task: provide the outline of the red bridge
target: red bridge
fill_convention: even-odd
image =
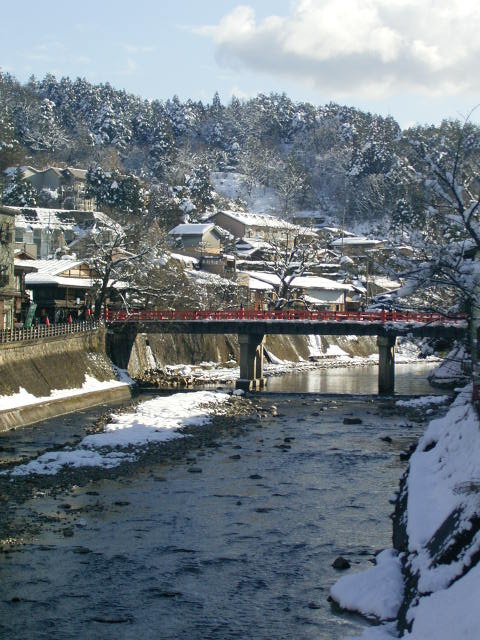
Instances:
[[[137,333],[237,334],[240,345],[240,376],[237,387],[250,390],[261,388],[265,385],[263,370],[264,338],[268,334],[376,336],[379,350],[379,392],[394,392],[394,349],[397,336],[461,338],[466,334],[467,320],[465,315],[448,316],[437,313],[423,313],[408,311],[372,311],[348,312],[293,310],[272,310],[234,309],[230,310],[166,310],[106,311],[105,320],[108,327],[110,339],[116,343],[115,353],[125,351],[125,361],[116,363],[120,366],[125,366]]]
[[[303,320],[314,321],[343,321],[385,323],[398,322],[427,324],[454,325],[464,324],[466,320],[466,314],[460,314],[449,316],[443,314],[407,311],[388,311],[384,310],[376,311],[343,312],[326,310],[317,311],[299,310],[269,310],[265,311],[249,309],[215,310],[156,310],[114,311],[107,309],[105,315],[106,322],[113,323],[165,321],[226,320],[280,320],[299,321]]]

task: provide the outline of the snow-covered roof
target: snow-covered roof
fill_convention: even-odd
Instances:
[[[306,302],[311,304],[318,305],[322,305],[322,306],[331,304],[332,302],[331,298],[321,299],[323,298],[316,297],[309,295],[305,295],[304,298]]]
[[[33,167],[26,165],[22,166],[11,166],[4,170],[4,174],[10,177],[13,177],[19,170],[21,174],[29,173],[31,174],[38,173],[38,170]]]
[[[86,263],[84,260],[60,259],[62,260],[15,260],[15,263],[21,266],[26,266],[35,268],[37,273],[39,274],[55,276]]]
[[[257,279],[253,277],[247,272],[239,271],[237,274],[237,282],[238,286],[247,287],[251,290],[263,290],[265,291],[273,289],[273,285],[267,282],[262,281]]]
[[[184,271],[188,277],[197,281],[198,284],[213,285],[233,286],[237,286],[236,282],[225,278],[217,274],[204,271],[194,270],[188,270],[188,269]]]
[[[72,230],[84,226],[92,227],[96,222],[102,225],[113,226],[114,222],[105,214],[101,212],[74,210],[53,209],[37,207],[13,207],[3,207],[14,213],[15,217],[15,226],[18,228],[44,229],[49,228],[53,230]]]
[[[56,285],[74,288],[92,288],[96,282],[93,278],[67,277],[57,276],[46,273],[30,273],[25,276],[25,282],[27,287],[38,285]]]
[[[319,228],[320,231],[324,230],[334,234],[341,233],[346,237],[353,237],[356,235],[355,234],[346,230],[341,231],[343,230],[341,228],[337,227],[324,226]]]
[[[238,222],[247,226],[252,226],[268,228],[298,229],[299,227],[277,217],[265,214],[259,214],[247,212],[231,210],[222,210],[217,213],[223,214]]]
[[[351,291],[354,289],[351,285],[342,283],[329,279],[318,276],[295,276],[290,283],[293,288],[312,289],[336,290]],[[276,273],[253,271],[245,271],[249,276],[255,279],[274,285],[280,284],[280,278]]]
[[[331,245],[334,246],[350,245],[352,246],[356,245],[369,246],[375,246],[384,242],[380,240],[369,239],[361,236],[353,236],[349,237],[339,238],[331,242]]]
[[[400,282],[392,280],[384,276],[370,276],[369,278],[371,282],[380,287],[385,289],[392,290],[398,289],[402,286]]]
[[[176,253],[170,253],[171,258],[184,263],[192,265],[194,264],[198,264],[199,260],[197,258]]]
[[[194,223],[190,224],[180,224],[175,227],[168,232],[169,235],[202,235],[209,230],[213,229],[215,225],[212,223]]]
[[[236,241],[236,246],[238,249],[257,248],[255,249],[271,248],[270,243],[264,241],[264,240],[256,238],[241,238]]]
[[[68,167],[64,170],[70,173],[76,178],[80,179],[84,179],[86,178],[87,170],[80,169],[76,168]]]

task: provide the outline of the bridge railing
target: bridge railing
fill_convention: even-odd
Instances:
[[[374,311],[351,311],[345,312],[325,310],[314,311],[302,310],[265,310],[243,309],[219,310],[157,310],[115,311],[107,309],[105,313],[105,321],[111,323],[170,321],[221,320],[297,320],[334,321],[377,322],[385,323],[390,322],[402,322],[435,323],[448,324],[461,322],[466,320],[466,316],[462,314],[448,316],[438,313],[427,313],[407,311],[388,311],[384,310]]]
[[[59,336],[76,333],[96,330],[99,325],[99,321],[84,321],[78,322],[46,325],[39,325],[26,329],[16,329],[0,331],[0,343],[8,343],[29,340],[33,340],[41,338]]]

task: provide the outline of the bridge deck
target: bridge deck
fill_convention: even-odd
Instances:
[[[465,316],[448,317],[438,314],[403,312],[350,312],[344,313],[328,311],[258,311],[241,309],[225,311],[203,311],[195,310],[169,311],[147,310],[130,313],[122,312],[107,312],[106,321],[110,326],[128,326],[141,332],[156,333],[231,334],[354,335],[363,336],[404,336],[410,334],[416,337],[461,337],[465,334],[467,325]]]

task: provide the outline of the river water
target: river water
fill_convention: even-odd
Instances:
[[[112,479],[99,479],[85,487],[71,487],[66,494],[38,496],[19,507],[17,517],[39,515],[44,523],[35,537],[14,553],[0,554],[0,637],[5,640],[71,639],[75,638],[187,640],[225,639],[334,640],[358,634],[367,623],[358,617],[337,612],[327,600],[330,587],[341,574],[330,566],[338,554],[350,559],[352,571],[369,567],[375,551],[391,545],[390,498],[406,465],[398,456],[423,431],[423,424],[409,421],[390,399],[272,393],[261,396],[267,417],[233,437],[220,438],[216,447],[200,447],[184,460],[169,464],[152,462],[138,469],[132,464],[130,475]],[[269,379],[269,390],[295,391],[299,388],[337,393],[341,386],[348,394],[375,388],[377,368],[329,370],[328,375],[339,379],[325,386],[326,371]],[[425,380],[426,368],[413,365],[398,373],[397,382],[404,393],[432,393]],[[16,434],[5,434],[1,444],[44,441],[50,423]],[[72,427],[78,432],[92,421],[93,411],[76,416]],[[61,519],[73,525],[73,537],[62,535]],[[342,424],[348,415],[361,418],[361,425]],[[277,418],[268,412],[273,402],[278,410]]]

